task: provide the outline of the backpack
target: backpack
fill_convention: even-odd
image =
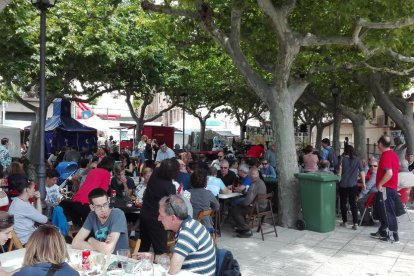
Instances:
[[[334,171],[337,171],[339,167],[339,164],[338,157],[332,147],[331,146],[328,150],[328,160],[330,163],[330,168],[333,168]]]
[[[222,249],[216,248],[216,271],[215,275],[218,276],[241,276],[240,269],[238,262],[233,257],[232,253],[226,249]]]

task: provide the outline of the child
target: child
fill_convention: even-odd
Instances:
[[[46,185],[46,203],[48,207],[53,207],[57,206],[60,202],[62,198],[62,196],[59,190],[59,186],[56,184],[58,179],[59,174],[58,174],[56,170],[52,169],[47,169],[46,172],[45,187]]]

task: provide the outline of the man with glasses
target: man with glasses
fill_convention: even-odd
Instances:
[[[225,185],[227,187],[235,184],[238,183],[238,179],[235,173],[234,172],[229,170],[229,162],[226,160],[224,160],[220,162],[220,169],[217,174],[217,177],[221,179]]]
[[[102,188],[98,188],[91,191],[88,196],[90,204],[91,211],[88,216],[82,227],[73,240],[72,247],[76,249],[86,249],[95,250],[104,254],[116,252],[119,249],[129,249],[127,233],[128,235],[126,216],[121,210],[116,208],[112,209],[110,208],[107,193]]]
[[[267,177],[276,178],[276,174],[275,169],[271,166],[269,164],[268,160],[264,159],[263,159],[260,167],[260,171],[263,177]]]
[[[156,158],[155,163],[160,163],[161,161],[175,157],[175,154],[173,150],[167,146],[165,142],[163,141],[161,141],[159,145],[160,145],[160,149],[158,150]]]
[[[182,196],[178,195],[171,195],[161,199],[159,203],[159,212],[158,219],[163,225],[166,230],[170,230],[176,232],[175,245],[172,254],[170,265],[169,274],[176,274],[183,269],[202,275],[215,275],[216,262],[216,255],[214,243],[207,229],[199,222],[193,219],[189,216],[187,207]]]
[[[357,202],[357,206],[362,217],[365,208],[365,204],[369,197],[371,193],[375,193],[378,191],[375,184],[376,182],[376,178],[378,165],[378,161],[375,157],[371,157],[369,163],[369,169],[366,175],[366,187],[364,191],[363,189],[359,195]],[[374,222],[370,213],[371,212],[366,212],[363,218],[361,218],[362,220],[361,225],[364,226],[370,226],[374,225]]]
[[[222,160],[223,162],[224,158],[224,153],[225,152],[221,151],[217,154],[217,159],[213,160],[210,166],[210,167],[212,166],[216,168],[218,170],[220,170],[220,164]]]

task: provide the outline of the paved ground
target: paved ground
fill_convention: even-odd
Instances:
[[[252,275],[256,276],[265,275],[322,275],[326,276],[337,275],[391,275],[395,276],[414,275],[414,209],[410,206],[410,214],[413,221],[409,222],[407,214],[400,217],[399,231],[401,244],[394,244],[380,241],[369,237],[369,233],[375,232],[379,226],[361,227],[357,230],[347,229],[339,226],[339,219],[335,231],[328,233],[320,233],[308,231],[301,231],[277,227],[278,235],[277,239],[273,234],[266,235],[263,243],[260,233],[255,233],[251,239],[243,239],[237,238],[229,225],[225,225],[218,243],[219,247],[231,250],[241,267],[242,276]]]

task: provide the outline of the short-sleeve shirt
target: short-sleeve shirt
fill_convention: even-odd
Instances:
[[[224,182],[225,186],[233,185],[233,184],[238,182],[238,179],[235,173],[229,170],[227,175],[225,176],[222,175],[221,171],[218,171],[217,173],[217,177],[221,179]]]
[[[117,197],[121,197],[123,196],[124,186],[123,184],[119,184],[116,177],[112,177],[109,190],[108,192],[111,193],[111,190],[115,190],[116,191],[116,195]],[[127,176],[126,178],[127,180],[127,185],[129,189],[135,189],[135,184],[132,178]]]
[[[391,188],[395,190],[397,189],[398,185],[398,180],[399,162],[398,155],[394,152],[391,150],[387,150],[382,153],[378,167],[376,181],[376,185],[378,186],[379,181],[382,179],[385,174],[387,169],[391,169],[393,173],[393,174],[390,180],[383,185],[383,187]]]
[[[62,196],[59,190],[59,186],[55,184],[53,186],[49,187],[45,187],[46,189],[46,198],[45,198],[49,206],[57,206],[59,202],[59,201],[62,197]]]
[[[214,196],[218,196],[220,191],[221,190],[222,190],[226,187],[221,179],[214,176],[209,176],[208,179],[207,186],[206,188],[212,192]]]
[[[91,191],[96,188],[101,188],[107,192],[110,182],[110,178],[111,176],[110,172],[102,168],[96,168],[91,170],[90,170],[85,179],[82,185],[72,198],[72,201],[79,202],[83,204],[89,204],[88,196]]]
[[[203,275],[215,275],[216,261],[216,254],[214,244],[208,231],[201,223],[188,216],[182,223],[176,235],[176,243],[174,249],[174,253],[181,255],[185,258],[181,269],[189,270],[189,271]]]
[[[113,252],[115,252],[119,249],[129,249],[128,239],[127,222],[124,213],[120,209],[114,208],[111,212],[106,222],[102,224],[97,216],[94,212],[90,212],[82,227],[87,230],[91,231],[91,232],[95,239],[101,242],[105,241],[110,233],[116,232],[120,233],[120,236],[115,247]]]

